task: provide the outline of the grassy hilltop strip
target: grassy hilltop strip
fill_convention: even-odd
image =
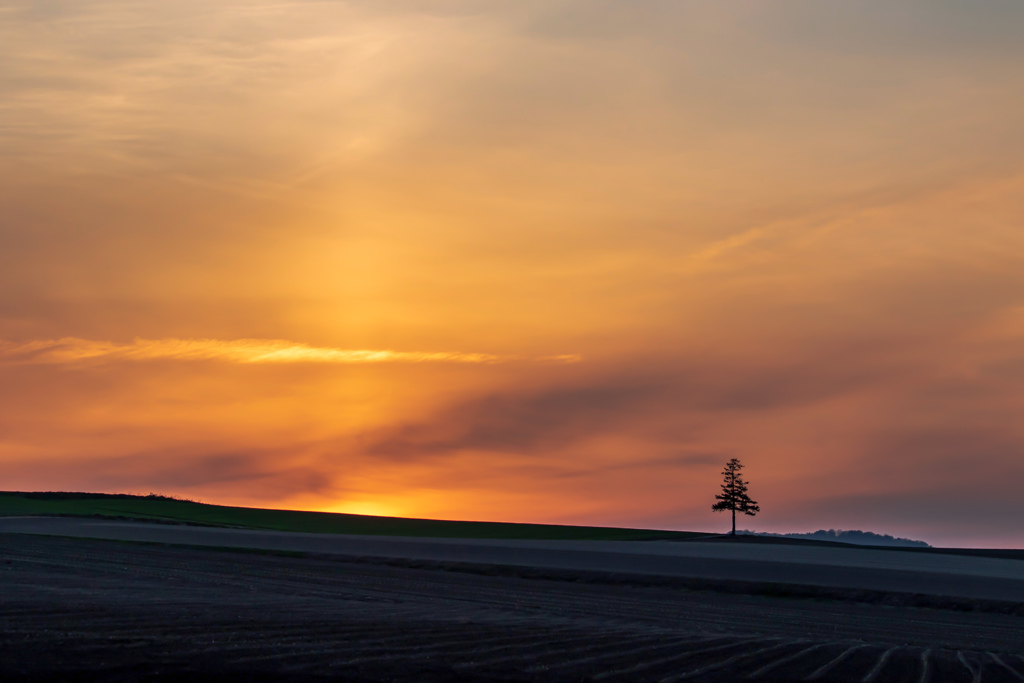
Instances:
[[[56,492],[0,492],[0,517],[49,515],[102,517],[294,532],[450,538],[579,540],[681,540],[705,536],[699,533],[602,527],[434,520],[301,511],[280,510],[213,505],[155,495],[144,495]]]

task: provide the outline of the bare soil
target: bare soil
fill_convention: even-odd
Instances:
[[[0,533],[0,680],[193,681],[662,681],[881,681],[1024,681],[1024,620],[1018,616],[695,591],[668,587],[607,584],[480,574],[347,561],[343,559]]]

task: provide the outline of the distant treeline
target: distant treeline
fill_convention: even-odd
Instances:
[[[58,491],[38,492],[25,492],[13,491],[11,492],[0,492],[0,494],[17,496],[29,499],[44,500],[74,500],[97,499],[139,499],[197,502],[190,499],[151,493],[145,495],[137,494],[115,493],[67,492]]]
[[[783,537],[837,542],[862,545],[910,547],[917,547],[930,548],[930,544],[923,541],[895,537],[867,531],[853,530],[839,530],[831,529],[804,533],[788,533],[784,534],[765,532],[756,532],[745,530],[737,531],[737,534],[748,535]]]

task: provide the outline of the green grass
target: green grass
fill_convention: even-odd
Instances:
[[[435,520],[221,506],[151,495],[147,496],[53,492],[0,492],[0,516],[48,515],[106,517],[283,531],[346,534],[455,538],[583,540],[681,540],[704,536],[700,533],[602,527]]]

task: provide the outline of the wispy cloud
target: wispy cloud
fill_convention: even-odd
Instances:
[[[202,339],[136,339],[133,343],[125,344],[68,337],[56,340],[40,340],[23,343],[0,342],[0,359],[16,362],[43,364],[63,364],[90,360],[137,361],[167,359],[187,361],[212,360],[248,364],[315,363],[350,364],[400,362],[422,363],[435,362],[483,364],[522,360],[516,357],[479,353],[440,351],[398,351],[387,349],[346,349],[330,347],[317,347],[285,340],[248,339],[230,340]],[[544,357],[538,360],[560,362],[577,362],[581,357],[573,355]]]

